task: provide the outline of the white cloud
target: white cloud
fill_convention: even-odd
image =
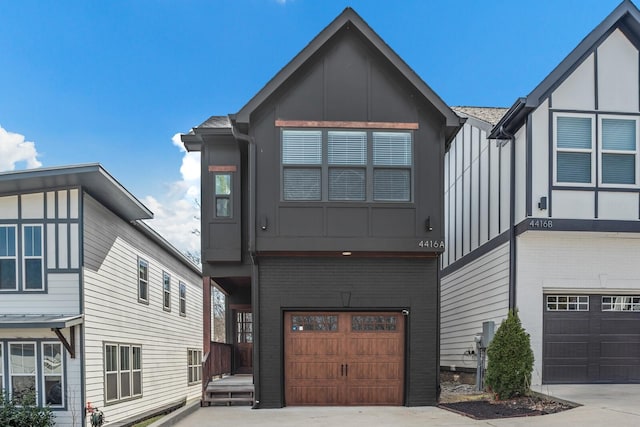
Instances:
[[[148,196],[141,201],[154,213],[154,219],[148,221],[149,225],[175,246],[179,250],[184,253],[200,254],[200,237],[194,230],[200,230],[200,209],[198,205],[200,197],[200,153],[188,153],[180,140],[180,134],[175,134],[172,139],[173,144],[178,147],[183,154],[181,169],[182,180],[167,184],[166,192],[160,197]]]
[[[0,125],[0,171],[12,171],[16,169],[16,163],[20,163],[24,162],[27,168],[36,168],[42,166],[41,162],[36,159],[38,155],[34,142],[25,141],[24,135],[7,131]]]

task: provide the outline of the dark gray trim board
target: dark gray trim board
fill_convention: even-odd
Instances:
[[[516,227],[516,234],[518,235],[528,231],[542,231],[546,232],[561,231],[601,232],[615,232],[640,233],[640,222],[633,220],[600,220],[596,219],[592,220],[566,219],[528,218],[520,222]]]
[[[500,246],[509,241],[510,230],[508,230],[485,243],[473,251],[441,270],[440,277],[443,278],[485,255]]]

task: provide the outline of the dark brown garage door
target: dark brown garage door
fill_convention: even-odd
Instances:
[[[404,366],[404,317],[399,313],[290,312],[285,314],[285,400],[287,405],[403,405]]]
[[[640,383],[640,296],[620,295],[545,295],[543,358],[543,382],[548,384],[559,383]]]

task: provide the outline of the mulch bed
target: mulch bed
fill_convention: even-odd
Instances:
[[[487,399],[477,400],[462,401],[450,403],[440,403],[439,407],[479,420],[502,418],[534,416],[556,413],[576,407],[566,402],[561,402],[534,396],[528,396],[526,397],[520,397],[502,401],[488,400]]]

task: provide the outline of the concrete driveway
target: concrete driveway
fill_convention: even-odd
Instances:
[[[584,405],[558,414],[523,418],[514,418],[477,421],[436,407],[288,407],[280,409],[269,409],[253,410],[248,407],[209,407],[199,408],[189,415],[176,422],[171,422],[171,416],[153,425],[182,427],[213,426],[309,427],[318,426],[355,427],[388,426],[433,426],[437,427],[480,426],[508,427],[515,426],[545,426],[553,427],[586,426],[631,427],[640,426],[640,385],[557,385],[537,387],[534,390],[559,398]]]

